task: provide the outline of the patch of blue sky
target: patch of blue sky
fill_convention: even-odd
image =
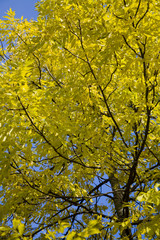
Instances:
[[[0,3],[0,17],[2,20],[2,17],[6,15],[7,11],[11,8],[13,12],[14,10],[16,14],[15,17],[17,18],[21,18],[23,15],[23,17],[28,19],[28,20],[32,19],[36,20],[38,13],[39,12],[35,11],[35,2],[36,4],[37,0],[1,0]]]

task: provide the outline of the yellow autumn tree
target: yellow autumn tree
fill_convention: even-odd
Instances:
[[[29,21],[15,18],[15,13],[10,9],[4,20],[0,20],[0,55],[1,59],[0,70],[0,139],[1,147],[0,164],[1,198],[0,211],[0,233],[1,239],[64,239],[68,240],[97,239],[158,239],[160,235],[159,219],[160,201],[159,185],[160,173],[160,155],[159,151],[160,133],[160,77],[159,73],[160,35],[160,2],[154,0],[42,0],[36,3],[36,8],[39,14],[36,21]]]

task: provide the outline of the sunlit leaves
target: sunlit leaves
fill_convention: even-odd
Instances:
[[[134,237],[141,238],[141,233],[151,240],[155,233],[159,237],[159,231],[157,226],[159,206],[159,193],[156,188],[159,177],[159,165],[160,113],[159,104],[160,100],[159,91],[159,6],[156,1],[139,0],[131,1],[100,1],[88,0],[75,1],[43,0],[36,3],[39,14],[37,21],[18,20],[14,18],[15,13],[10,10],[5,20],[0,21],[1,26],[0,33],[2,42],[6,43],[6,50],[2,43],[0,53],[2,62],[0,68],[1,87],[0,91],[1,127],[0,131],[1,147],[0,178],[2,185],[1,194],[2,208],[1,221],[5,224],[1,228],[2,234],[9,234],[23,238],[39,238],[38,234],[42,231],[41,238],[55,239],[56,234],[66,235],[66,239],[94,239],[95,234],[101,237],[114,235],[118,233],[125,239],[128,229],[135,229]],[[95,216],[103,216],[102,223],[96,221]],[[18,218],[14,219],[14,214],[24,221],[22,224]],[[13,219],[13,229],[8,227]]]

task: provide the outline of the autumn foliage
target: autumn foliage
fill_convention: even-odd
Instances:
[[[160,155],[159,151],[160,133],[160,77],[159,73],[160,35],[160,2],[155,0],[42,0],[35,5],[39,13],[37,20],[16,19],[14,12],[10,9],[4,20],[0,20],[0,55],[1,59],[0,70],[0,145],[1,149],[0,162],[1,201],[0,208],[0,233],[1,239],[20,239],[24,240],[35,239],[63,239],[70,240],[95,239],[127,239],[131,240],[140,239],[160,239],[160,233],[159,221],[160,201],[159,185],[160,173]]]

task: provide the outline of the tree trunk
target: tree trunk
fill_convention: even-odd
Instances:
[[[119,221],[122,222],[123,222],[124,219],[128,217],[129,211],[128,207],[123,207],[123,198],[124,192],[122,188],[121,190],[118,179],[114,176],[114,172],[113,174],[111,174],[109,178],[113,193],[114,197],[114,203],[117,216]],[[130,228],[125,228],[127,229],[124,229],[121,235],[121,238],[128,237],[129,240],[133,240],[132,233]]]

